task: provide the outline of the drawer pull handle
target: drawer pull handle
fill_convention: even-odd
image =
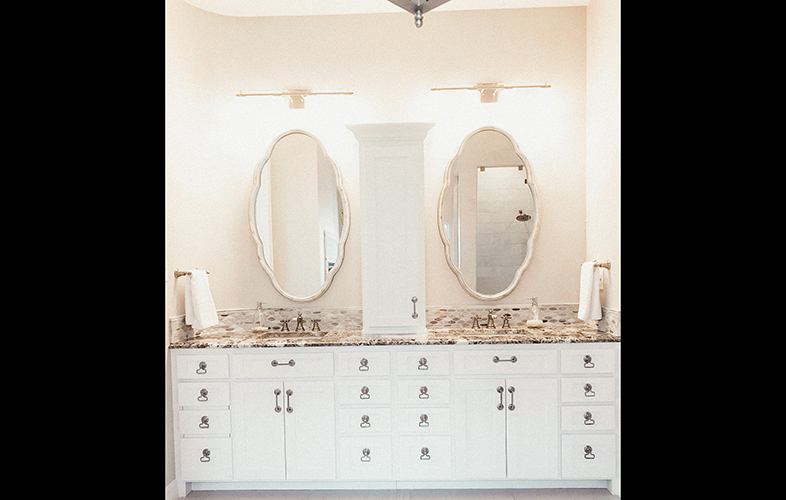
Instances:
[[[413,319],[417,319],[418,318],[418,314],[416,308],[416,302],[418,301],[417,297],[413,296],[411,299],[413,306],[413,310],[412,317]]]
[[[362,415],[361,420],[360,427],[363,428],[367,428],[371,427],[370,421],[369,423],[370,417],[367,415]]]
[[[506,362],[516,363],[518,358],[514,355],[513,357],[512,355],[510,359],[502,359],[495,355],[492,359],[493,363]]]
[[[365,447],[362,451],[362,455],[360,459],[361,462],[370,462],[371,460],[370,453],[370,449],[366,448]]]
[[[211,461],[210,454],[211,453],[209,449],[203,449],[202,452],[202,457],[200,457],[200,462],[209,462]]]
[[[592,417],[592,413],[588,411],[584,413],[584,425],[588,426],[596,424],[593,418]]]
[[[423,357],[422,356],[419,360],[418,370],[428,370],[429,368],[427,364],[427,358]]]
[[[428,387],[426,386],[421,386],[420,389],[420,393],[418,396],[419,399],[428,399],[431,397],[428,393]]]
[[[588,383],[584,385],[585,397],[595,397],[595,393],[592,389],[592,384]]]
[[[293,408],[291,405],[290,399],[293,393],[294,392],[290,389],[289,388],[286,392],[287,399],[286,402],[287,406],[286,410],[288,414],[293,412]]]
[[[370,399],[369,389],[367,386],[363,386],[361,389],[360,399]]]
[[[510,401],[511,401],[508,407],[509,410],[511,411],[515,410],[514,397],[515,387],[511,386],[507,389],[510,394]]]
[[[206,369],[207,365],[205,361],[200,361],[198,368],[196,371],[197,374],[203,374],[207,373]]]
[[[419,418],[421,420],[418,424],[419,427],[429,427],[428,416],[427,414],[421,414]]]
[[[296,362],[292,359],[291,359],[286,363],[281,363],[274,359],[274,360],[271,361],[271,365],[274,367],[289,365],[287,366],[294,366]]]
[[[421,450],[420,460],[430,460],[431,458],[429,454],[429,449],[426,447],[422,447]]]
[[[595,459],[595,454],[592,453],[592,447],[588,445],[587,444],[584,448],[584,458],[590,460]]]
[[[209,417],[207,416],[202,416],[199,424],[199,428],[206,429],[210,427],[209,424]]]
[[[596,366],[595,365],[592,361],[592,356],[588,354],[583,357],[584,365],[585,368],[593,368]]]
[[[368,361],[366,358],[362,358],[360,361],[360,365],[358,368],[359,371],[367,371],[370,369],[368,365]]]
[[[279,406],[279,402],[278,398],[281,393],[281,390],[277,388],[277,389],[274,390],[275,400],[275,405],[274,410],[276,413],[280,413],[282,409],[280,405]]]
[[[504,391],[504,387],[500,386],[498,386],[496,390],[499,393],[500,397],[500,401],[498,405],[497,404],[497,409],[501,411],[504,410],[504,405],[503,401],[504,395],[503,397]]]
[[[200,391],[200,395],[197,398],[198,401],[208,401],[208,390],[204,388],[203,387]]]

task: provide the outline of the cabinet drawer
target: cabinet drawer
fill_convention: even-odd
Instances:
[[[562,479],[610,479],[615,477],[616,449],[615,436],[611,434],[586,434],[582,435],[562,435]]]
[[[178,379],[225,379],[229,377],[229,369],[228,358],[226,354],[207,354],[203,356],[183,355],[177,357],[177,375]]]
[[[178,402],[181,407],[224,407],[229,406],[230,397],[229,394],[229,384],[225,382],[191,382],[187,383],[178,383]]]
[[[181,481],[223,481],[232,480],[232,465],[231,438],[182,438],[181,443],[181,454],[180,458],[181,468]]]
[[[411,479],[416,480],[428,480],[451,479],[451,437],[407,436],[399,438],[398,456],[399,478],[405,480]]]
[[[390,371],[390,355],[386,352],[359,352],[357,353],[338,353],[335,355],[336,359],[336,376],[381,376],[389,375]]]
[[[230,410],[220,410],[206,409],[204,410],[180,410],[179,415],[179,433],[186,435],[201,435],[230,434],[231,430],[230,417]]]
[[[407,380],[400,380],[397,385],[397,393],[396,400],[398,404],[439,405],[446,405],[450,404],[450,381],[445,379],[409,379]]]
[[[396,419],[397,431],[400,433],[415,433],[422,434],[451,433],[450,420],[450,408],[409,408],[397,410]]]
[[[353,437],[351,438],[340,438],[339,443],[339,478],[346,480],[392,480],[392,464],[391,441],[389,437]]]
[[[397,371],[398,375],[417,375],[421,376],[436,375],[445,375],[449,374],[449,352],[425,351],[398,352],[396,357]]]
[[[367,409],[357,408],[345,409],[339,411],[339,417],[338,428],[340,433],[360,433],[365,434],[386,433],[391,431],[391,415],[389,409],[373,408]]]
[[[391,390],[390,381],[386,379],[373,379],[365,380],[360,379],[351,381],[342,381],[336,382],[337,403],[344,405],[371,405],[390,404],[391,400]]]
[[[232,361],[232,374],[234,378],[288,378],[333,376],[333,358],[332,353],[301,353],[295,354],[283,352],[279,352],[263,354],[235,355]]]
[[[548,374],[557,373],[557,352],[556,348],[542,349],[506,349],[474,351],[454,351],[454,370],[456,374]]]
[[[614,350],[610,349],[597,349],[589,348],[587,349],[564,349],[561,353],[561,369],[562,373],[585,373],[589,374],[598,373],[614,373],[616,354]]]
[[[615,412],[613,406],[563,406],[561,409],[561,422],[563,431],[613,431],[615,428]]]
[[[611,377],[604,378],[594,377],[580,378],[562,378],[561,386],[562,398],[562,402],[612,402],[615,398],[615,379]]]

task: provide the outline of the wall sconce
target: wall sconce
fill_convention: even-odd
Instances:
[[[497,102],[497,95],[499,90],[504,89],[535,88],[551,88],[551,85],[545,83],[536,85],[506,85],[498,83],[479,83],[473,86],[451,87],[434,87],[430,89],[434,91],[467,90],[475,90],[480,92],[480,99],[481,103],[490,103]]]
[[[305,97],[313,95],[353,95],[355,92],[350,91],[314,92],[304,89],[289,89],[282,92],[248,92],[240,91],[235,95],[239,97],[258,96],[283,96],[289,98],[289,109],[303,109],[305,104]]]

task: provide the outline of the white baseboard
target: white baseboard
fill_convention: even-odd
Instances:
[[[172,480],[166,487],[165,492],[165,500],[175,500],[179,499],[176,480]]]

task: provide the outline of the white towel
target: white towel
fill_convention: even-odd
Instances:
[[[600,286],[601,276],[600,272],[602,268],[595,267],[595,261],[589,261],[582,264],[580,276],[580,292],[578,312],[578,319],[586,321],[591,319],[597,320],[602,318],[602,314],[600,300]]]
[[[185,321],[186,325],[190,325],[196,331],[204,329],[219,323],[213,299],[209,287],[207,273],[205,270],[193,269],[190,275],[183,276],[186,280],[185,287]]]

